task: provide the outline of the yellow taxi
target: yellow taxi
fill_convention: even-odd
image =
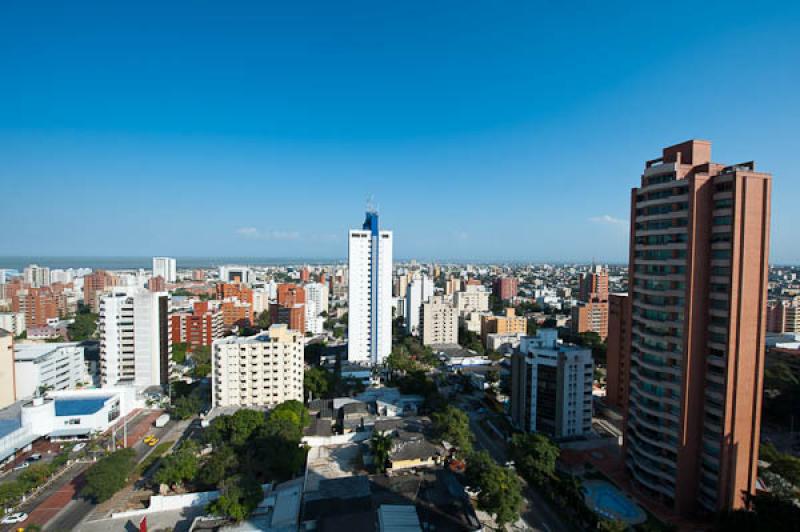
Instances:
[[[159,439],[154,437],[146,444],[150,446],[150,447],[154,447],[159,441]]]

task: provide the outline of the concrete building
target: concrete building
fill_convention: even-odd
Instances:
[[[222,337],[225,329],[221,308],[211,306],[207,300],[193,303],[192,312],[184,312],[174,313],[170,316],[171,324],[171,343],[186,343],[190,351],[197,347],[211,345],[213,341]]]
[[[309,283],[304,286],[306,297],[306,304],[311,307],[315,315],[317,316],[323,312],[327,314],[329,307],[329,290],[327,285],[323,283]]]
[[[712,163],[710,142],[693,140],[665,148],[661,157],[646,163],[639,188],[632,189],[629,289],[631,295],[630,332],[631,336],[629,397],[625,430],[625,464],[637,487],[681,515],[743,508],[743,495],[756,493],[765,343],[771,175],[756,171],[753,161],[729,166]]]
[[[303,401],[303,359],[304,347],[302,335],[298,332],[290,330],[286,325],[272,325],[269,330],[253,337],[240,337],[232,336],[215,341],[213,345],[212,366],[212,406],[217,407],[240,406],[245,407],[260,406],[271,407],[288,400]]]
[[[608,300],[602,301],[594,300],[586,302],[580,302],[571,309],[571,328],[572,332],[578,334],[588,332],[595,332],[603,341],[608,336],[609,305]]]
[[[517,296],[518,292],[518,279],[514,277],[508,277],[504,276],[496,278],[493,284],[493,290],[495,297],[502,301],[507,301]]]
[[[88,306],[93,312],[97,312],[99,308],[99,298],[114,287],[119,285],[119,279],[114,275],[103,270],[98,270],[83,277],[83,298],[84,304]]]
[[[154,257],[152,260],[152,277],[161,277],[167,283],[175,283],[177,279],[177,274],[176,261],[174,258],[164,257]]]
[[[65,390],[72,389],[80,385],[91,384],[91,379],[87,373],[84,358],[84,348],[77,343],[16,344],[14,348],[14,357],[15,391],[17,399],[27,399],[37,395],[40,389],[59,390]]]
[[[505,309],[504,314],[499,316],[493,315],[481,315],[481,334],[485,347],[488,334],[501,334],[501,335],[518,333],[527,334],[527,321],[525,317],[521,316],[516,316],[514,308],[510,307]]]
[[[12,333],[0,327],[0,409],[4,408],[16,401],[16,387],[15,368],[14,353],[13,349],[14,345]]]
[[[769,332],[782,333],[800,333],[800,298],[794,298],[790,300],[774,300],[768,302],[767,311],[767,329]]]
[[[374,365],[379,364],[391,353],[392,331],[392,270],[393,266],[392,249],[392,232],[379,230],[379,217],[377,211],[371,210],[366,213],[366,219],[361,230],[350,230],[348,238],[348,306],[348,361],[367,363]]]
[[[616,407],[624,411],[628,400],[628,383],[630,364],[630,347],[631,343],[630,330],[630,299],[627,294],[610,294],[609,299],[609,325],[607,342],[606,401],[608,405]]]
[[[32,288],[40,288],[50,285],[50,269],[47,267],[42,267],[35,264],[31,264],[25,268],[23,274],[24,282]]]
[[[18,336],[23,333],[26,329],[25,313],[20,311],[21,312],[0,312],[0,329],[3,329],[9,332],[14,336]]]
[[[559,340],[557,329],[539,329],[537,336],[525,336],[521,338],[520,351],[512,356],[511,414],[514,425],[525,432],[541,432],[556,440],[573,439],[588,435],[591,431],[592,413],[592,389],[594,366],[590,349],[564,344]]]
[[[240,283],[248,285],[255,281],[255,275],[249,267],[243,266],[225,265],[219,267],[219,277],[221,282],[228,283]]]
[[[433,296],[428,301],[423,303],[420,315],[420,334],[423,345],[427,345],[458,344],[458,328],[459,312],[442,296]]]
[[[454,304],[458,311],[462,313],[477,312],[485,312],[489,311],[489,292],[481,285],[477,285],[467,284],[462,291],[458,291],[453,294],[453,298]]]
[[[429,300],[434,294],[434,281],[423,274],[415,277],[411,281],[408,285],[406,295],[406,300],[404,308],[405,312],[405,325],[407,333],[415,336],[419,334],[420,318],[420,311],[423,303]]]
[[[168,384],[171,362],[171,322],[169,318],[169,295],[165,293],[153,293],[143,289],[123,290],[119,289],[101,299],[98,327],[101,342],[100,361],[102,386],[133,385],[137,387],[162,386]]]

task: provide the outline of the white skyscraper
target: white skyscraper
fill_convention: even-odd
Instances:
[[[174,283],[177,279],[176,261],[174,258],[164,257],[155,257],[152,259],[153,271],[153,277],[161,276],[167,283]]]
[[[409,284],[407,288],[405,310],[405,320],[406,330],[408,334],[417,335],[420,323],[420,311],[422,304],[428,301],[434,294],[434,290],[435,286],[433,280],[423,274],[420,276],[415,276]]]
[[[349,230],[348,307],[348,357],[349,361],[379,364],[391,353],[392,330],[392,231],[379,231],[379,217],[376,211],[368,210],[362,230]]]
[[[101,383],[104,387],[127,383],[143,387],[168,384],[171,356],[171,321],[169,317],[169,295],[165,293],[153,293],[143,289],[129,289],[121,288],[100,300],[98,329],[100,334]]]
[[[47,267],[42,267],[35,264],[31,264],[24,269],[24,281],[33,288],[37,288],[50,285],[50,269]]]

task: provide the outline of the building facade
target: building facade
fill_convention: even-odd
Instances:
[[[208,301],[195,302],[191,313],[187,312],[174,313],[170,316],[171,322],[171,343],[186,343],[189,351],[201,346],[210,346],[214,340],[221,338],[224,332],[224,324],[222,311],[210,305]]]
[[[512,381],[511,414],[514,425],[527,432],[541,432],[556,440],[575,439],[586,435],[591,431],[592,413],[592,388],[594,368],[591,350],[564,344],[559,340],[557,329],[539,329],[537,336],[523,336],[520,343],[520,352],[512,355]]]
[[[428,301],[423,303],[420,313],[420,335],[422,339],[423,345],[438,345],[447,344],[451,345],[458,344],[458,335],[459,313],[443,296],[433,296]]]
[[[468,284],[463,287],[463,290],[455,292],[453,296],[454,303],[459,312],[489,312],[489,292],[481,285]]]
[[[13,336],[20,336],[26,329],[25,313],[20,311],[16,312],[0,312],[0,328],[12,333]]]
[[[232,336],[215,341],[212,350],[212,403],[214,407],[249,406],[271,407],[288,400],[303,401],[304,347],[302,335],[298,332],[290,330],[286,325],[272,325],[268,331],[252,337],[240,337]]]
[[[792,298],[794,299],[774,300],[768,302],[767,313],[767,331],[777,333],[800,333],[800,298]]]
[[[393,266],[392,247],[392,232],[380,230],[378,212],[368,211],[361,230],[350,230],[348,238],[348,361],[378,365],[391,353],[392,329],[392,270]]]
[[[504,314],[499,316],[493,315],[481,315],[481,334],[485,347],[488,335],[493,334],[499,334],[503,335],[520,333],[524,335],[527,333],[527,321],[525,317],[521,316],[516,316],[515,309],[511,307],[505,309]]]
[[[406,298],[404,309],[405,313],[404,319],[407,333],[415,336],[419,334],[420,320],[420,313],[422,305],[434,295],[434,281],[425,275],[420,275],[413,278],[407,287]]]
[[[16,381],[15,374],[14,343],[12,333],[3,328],[0,328],[0,409],[4,408],[16,401]]]
[[[510,300],[518,295],[518,279],[514,277],[508,277],[504,276],[496,278],[493,284],[493,290],[495,297],[502,301]]]
[[[86,366],[84,358],[84,348],[77,343],[47,343],[43,344],[17,344],[14,349],[15,379],[15,387],[16,397],[20,399],[30,398],[45,390],[68,390],[91,382],[86,370]]]
[[[639,187],[632,190],[629,286],[631,301],[629,397],[625,428],[625,458],[628,471],[639,488],[680,515],[743,508],[743,493],[755,494],[759,443],[765,340],[771,175],[756,171],[753,161],[729,166],[712,162],[710,142],[694,140],[665,148],[661,157],[646,163]]]
[[[167,283],[175,283],[177,280],[177,274],[176,261],[174,258],[166,257],[154,257],[152,260],[152,277],[160,277]]]
[[[100,337],[100,357],[101,383],[103,387],[121,385],[133,385],[138,387],[163,386],[168,384],[171,364],[171,321],[169,317],[169,295],[165,293],[153,293],[143,289],[119,290],[101,298],[98,326]]]
[[[610,294],[609,299],[609,325],[607,341],[606,403],[610,405],[624,411],[628,400],[628,383],[630,364],[630,299],[627,294]]]

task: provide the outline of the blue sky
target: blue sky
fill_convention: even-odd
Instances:
[[[800,263],[800,182],[797,175],[800,138],[800,8],[796,2],[768,2],[564,2],[374,1],[356,2],[51,2],[7,1],[0,4],[0,222],[0,255],[242,255],[272,257],[345,257],[346,231],[362,222],[365,199],[373,194],[385,226],[395,231],[395,256],[407,258],[619,261],[627,258],[630,187],[636,186],[645,160],[659,156],[662,147],[694,137],[712,140],[714,160],[730,163],[755,159],[760,168],[774,173],[772,260]]]

